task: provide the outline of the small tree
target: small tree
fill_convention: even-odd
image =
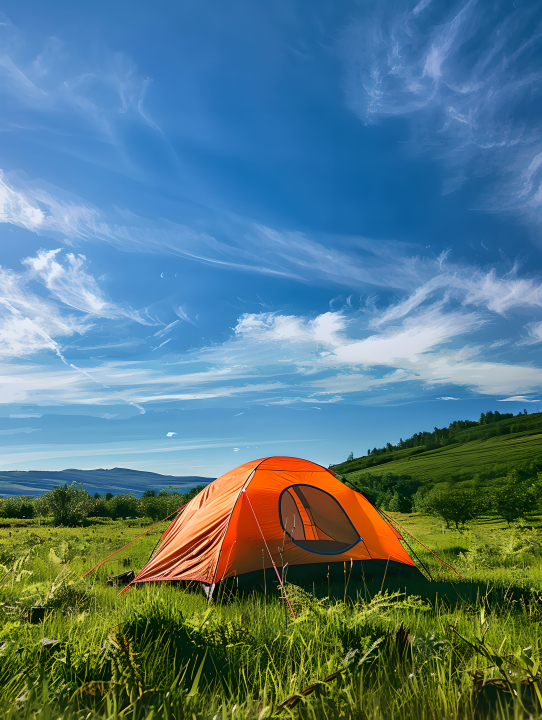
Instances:
[[[529,512],[533,510],[536,503],[535,495],[532,489],[524,483],[514,482],[511,478],[507,478],[506,482],[495,485],[495,489],[493,497],[493,508],[498,515],[507,521],[509,528],[511,522],[520,518],[524,518]]]
[[[108,510],[112,518],[117,519],[121,518],[124,519],[137,517],[139,509],[138,501],[133,494],[120,494],[114,496],[107,504]]]
[[[392,497],[388,505],[388,509],[393,512],[408,513],[412,512],[413,504],[412,498],[402,494],[395,492]]]
[[[97,517],[104,518],[109,516],[109,513],[106,500],[97,493],[90,499],[89,506],[88,517]]]
[[[163,504],[164,504],[161,498],[157,497],[155,491],[146,491],[143,495],[139,502],[141,514],[155,521],[162,519],[168,514],[164,512]]]
[[[39,504],[41,512],[53,516],[54,525],[72,525],[87,517],[91,503],[91,498],[84,488],[82,484],[74,482],[69,485],[57,486],[43,496],[42,497]]]
[[[448,529],[451,523],[455,524],[456,529],[460,530],[460,525],[464,526],[466,522],[473,519],[481,514],[485,508],[485,503],[478,493],[467,489],[441,489],[437,487],[426,496],[423,501],[423,506],[424,510],[442,517],[445,521]]]
[[[353,452],[351,452],[348,457],[347,460],[347,462],[352,461],[354,459],[353,454]]]

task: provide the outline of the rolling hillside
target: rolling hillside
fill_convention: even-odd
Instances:
[[[24,495],[34,497],[38,497],[47,492],[57,485],[69,484],[74,482],[82,483],[87,491],[92,495],[96,493],[104,494],[110,492],[114,494],[132,493],[139,497],[146,489],[158,491],[163,488],[170,486],[177,488],[182,494],[199,485],[206,485],[215,478],[195,476],[166,476],[150,472],[139,471],[123,468],[86,470],[68,469],[61,471],[0,471],[0,497]]]
[[[542,413],[528,415],[470,428],[456,434],[451,442],[435,449],[428,450],[423,446],[392,451],[374,456],[370,455],[335,465],[331,469],[357,485],[364,485],[369,476],[398,475],[407,476],[423,484],[471,480],[476,477],[483,479],[504,474],[516,466],[538,461],[542,462]]]

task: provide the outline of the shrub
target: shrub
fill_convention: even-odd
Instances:
[[[81,484],[74,482],[69,485],[58,486],[41,497],[39,504],[40,510],[43,514],[53,515],[53,520],[55,525],[73,525],[87,517],[91,506],[91,499],[89,495]]]
[[[458,531],[460,525],[464,526],[466,522],[473,519],[481,514],[487,509],[488,503],[486,498],[473,490],[463,489],[454,489],[440,488],[436,487],[424,498],[422,507],[427,512],[438,515],[444,519],[448,529],[453,521]]]
[[[388,509],[393,512],[408,513],[412,511],[413,507],[413,502],[412,498],[407,496],[396,493],[394,493],[388,505]]]
[[[33,499],[26,496],[10,497],[4,501],[0,510],[0,517],[18,519],[29,519],[34,517],[36,513]]]
[[[532,512],[536,504],[536,499],[533,491],[531,487],[525,483],[519,482],[513,477],[508,476],[503,482],[494,485],[492,502],[493,508],[498,515],[507,521],[509,528],[511,522],[520,518],[524,518],[529,512]]]
[[[142,515],[156,521],[160,520],[165,517],[168,513],[165,511],[163,499],[156,496],[156,494],[152,491],[146,491],[140,501],[140,510]]]
[[[102,518],[109,517],[109,512],[108,505],[105,499],[96,494],[90,501],[89,506],[88,517],[98,517]]]
[[[138,516],[139,507],[138,501],[133,494],[120,494],[114,496],[107,504],[107,509],[110,516],[114,519],[119,519],[134,518]]]

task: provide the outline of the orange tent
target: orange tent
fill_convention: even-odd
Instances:
[[[380,560],[414,566],[413,562],[399,542],[400,536],[365,498],[339,481],[331,471],[309,461],[288,457],[269,457],[244,464],[220,477],[189,502],[182,513],[174,520],[163,535],[159,547],[133,582],[169,580],[197,581],[210,585],[226,578],[240,576],[287,564],[290,569],[299,566],[340,563],[341,570],[344,562]]]

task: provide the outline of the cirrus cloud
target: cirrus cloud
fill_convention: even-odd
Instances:
[[[447,162],[449,172],[444,191],[452,191],[470,177],[491,176],[491,189],[486,198],[486,206],[494,210],[518,210],[539,222],[542,218],[542,144],[538,130],[538,106],[542,97],[540,81],[542,77],[539,59],[541,10],[536,3],[514,4],[513,10],[505,4],[491,6],[473,0],[445,3],[431,1],[392,3],[384,0],[351,22],[341,37],[346,73],[345,87],[348,105],[365,123],[372,123],[386,117],[405,117],[409,119],[415,144]]]

